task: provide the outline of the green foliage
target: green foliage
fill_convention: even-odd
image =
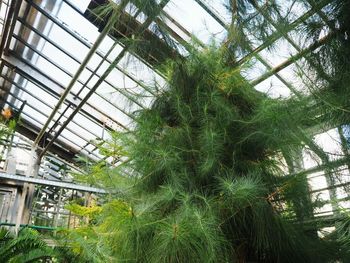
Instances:
[[[18,236],[14,237],[8,230],[1,229],[0,234],[0,261],[5,263],[6,262],[16,262],[20,263],[31,262],[44,262],[41,260],[50,259],[54,255],[54,251],[46,245],[42,238],[37,231],[27,228],[25,228],[20,231]]]
[[[225,260],[225,240],[221,232],[217,227],[219,223],[216,218],[208,208],[205,209],[189,206],[184,208],[180,207],[177,212],[158,224],[155,230],[154,237],[151,242],[148,254],[147,253],[148,262],[187,262],[190,258],[192,262],[219,262]]]
[[[59,237],[57,251],[59,252],[57,257],[59,262],[77,262],[81,263],[96,262],[109,262],[102,260],[107,258],[108,253],[105,253],[108,251],[99,250],[97,244],[96,245],[98,234],[93,228],[89,227],[81,227],[75,230],[62,230],[57,233],[58,237]]]
[[[208,49],[200,53],[194,53],[185,61],[172,61],[167,65],[168,87],[156,99],[151,108],[135,113],[136,127],[133,131],[124,134],[118,133],[112,136],[111,146],[117,145],[119,157],[121,148],[129,161],[112,170],[115,178],[122,177],[124,171],[130,172],[129,187],[118,199],[104,204],[93,225],[72,232],[69,236],[78,247],[75,252],[79,257],[92,262],[116,261],[145,262],[226,262],[230,261],[287,262],[327,262],[322,252],[317,236],[298,230],[283,217],[279,207],[286,205],[302,220],[310,218],[312,211],[305,181],[283,176],[280,159],[282,154],[285,158],[293,159],[297,150],[303,146],[306,136],[300,131],[313,121],[296,109],[308,109],[308,100],[273,100],[254,90],[240,74],[240,69],[228,67],[223,50]],[[103,149],[109,149],[109,145],[104,145]],[[309,210],[302,214],[301,209]],[[278,201],[287,198],[287,202]],[[107,180],[101,180],[107,185]]]
[[[290,22],[287,14],[285,18],[281,16],[279,11],[282,7],[283,6],[274,0],[270,1],[254,0],[255,1],[247,0],[226,0],[224,2],[227,9],[231,16],[231,22],[228,29],[228,36],[224,44],[227,48],[228,52],[224,54],[228,59],[231,65],[235,64],[236,58],[248,55],[252,51],[252,47],[255,43],[255,41],[260,42],[269,43],[266,47],[273,50],[274,44],[270,42],[273,31],[273,28],[270,21],[275,19],[275,24],[282,25],[278,30],[283,31],[283,26],[287,25]],[[251,35],[255,36],[253,42]],[[287,5],[283,7],[286,8]]]
[[[101,211],[101,207],[95,205],[93,206],[88,207],[79,205],[74,203],[71,203],[67,205],[64,208],[70,211],[74,214],[80,216],[95,218]]]
[[[262,184],[260,179],[258,177],[254,178],[255,177],[246,176],[248,177],[234,179],[220,178],[219,189],[220,193],[221,201],[224,207],[229,209],[235,212],[239,209],[243,209],[251,206],[257,202],[261,201],[266,196],[267,190]]]
[[[327,44],[323,45],[314,52],[308,56],[309,61],[307,65],[310,73],[303,77],[309,88],[315,102],[317,109],[325,122],[331,122],[336,125],[343,124],[348,124],[350,121],[349,114],[350,110],[349,99],[350,90],[348,84],[350,80],[350,64],[349,60],[350,52],[350,40],[349,36],[350,28],[350,0],[334,0],[324,9],[328,16],[328,22],[326,23],[322,20],[314,18],[307,23],[304,28],[307,38],[307,42],[311,39],[316,40],[320,38],[324,32],[328,32],[331,36]]]
[[[7,121],[0,118],[0,142],[7,137],[13,133],[16,125],[16,121],[12,119],[12,120]]]
[[[130,179],[120,176],[120,173],[116,171],[109,164],[104,161],[96,162],[92,162],[84,158],[79,158],[78,162],[83,172],[84,173],[71,173],[77,183],[78,182],[85,183],[101,187],[103,187],[107,190],[115,191],[116,189],[120,190],[124,190],[130,187]],[[116,155],[115,158],[116,159],[120,157],[119,155]],[[108,147],[106,146],[100,146],[103,147]]]
[[[90,183],[108,187],[122,189],[118,194],[109,196],[110,200],[102,206],[93,223],[64,235],[77,262],[277,262],[334,262],[347,257],[346,247],[349,239],[347,220],[343,221],[336,236],[323,239],[318,238],[315,227],[310,230],[304,222],[313,219],[313,209],[317,202],[311,203],[306,176],[285,176],[286,167],[293,173],[295,163],[300,161],[300,151],[306,144],[321,156],[325,156],[305,130],[320,123],[333,124],[338,120],[347,120],[348,95],[340,91],[349,77],[336,75],[347,69],[346,62],[337,58],[343,52],[347,54],[347,16],[344,12],[348,1],[332,1],[335,12],[334,24],[339,23],[336,41],[326,45],[327,51],[320,49],[308,58],[317,73],[316,89],[311,91],[312,96],[284,99],[272,99],[254,89],[241,74],[242,67],[233,67],[236,56],[244,54],[249,47],[242,25],[258,31],[258,39],[265,41],[270,33],[269,22],[255,11],[254,5],[259,5],[268,16],[275,16],[281,19],[277,4],[258,1],[230,1],[229,7],[233,15],[228,41],[220,48],[213,46],[200,52],[192,50],[188,57],[170,61],[163,68],[168,84],[161,93],[157,94],[151,107],[134,113],[136,127],[132,131],[112,134],[112,142],[100,144],[102,152],[118,160],[127,159],[124,163],[112,169],[102,162],[94,165],[90,171]],[[314,21],[307,29],[318,39],[321,25]],[[324,88],[324,81],[317,78],[329,74],[332,81]],[[145,3],[145,10],[155,16]],[[335,59],[327,57],[330,49]],[[135,6],[141,5],[141,1],[134,1]],[[296,219],[291,223],[290,215]],[[157,86],[148,89],[157,90]]]

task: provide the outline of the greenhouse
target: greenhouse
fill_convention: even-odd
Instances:
[[[212,263],[346,263],[350,260],[350,0],[52,0],[0,0],[0,262],[49,262]]]

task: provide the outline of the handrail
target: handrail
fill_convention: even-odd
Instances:
[[[25,224],[20,224],[21,229],[22,228],[26,227],[39,230],[48,230],[53,231],[58,229],[54,227],[44,226],[33,225]],[[3,226],[13,226],[17,225],[15,223],[1,222],[0,223],[0,227]]]

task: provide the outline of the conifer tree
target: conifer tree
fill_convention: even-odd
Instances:
[[[134,112],[135,128],[131,131],[113,134],[113,143],[103,147],[115,147],[113,151],[116,158],[128,158],[124,164],[113,170],[100,170],[104,185],[120,190],[103,207],[92,225],[80,231],[80,241],[84,244],[84,236],[88,236],[88,260],[95,262],[198,262],[332,262],[348,257],[350,251],[346,248],[348,225],[344,223],[339,229],[344,229],[341,240],[336,236],[331,236],[327,239],[319,239],[314,227],[310,230],[305,221],[313,218],[314,203],[310,199],[305,175],[287,176],[286,167],[291,168],[298,161],[300,150],[306,145],[318,152],[310,135],[305,130],[320,123],[320,112],[322,123],[331,123],[335,120],[326,108],[316,97],[307,95],[285,99],[272,99],[256,90],[242,75],[243,65],[235,65],[237,55],[245,55],[247,42],[243,34],[241,16],[248,13],[253,17],[249,26],[253,27],[256,15],[249,13],[255,1],[230,1],[230,7],[233,13],[232,25],[228,41],[220,47],[216,45],[197,51],[193,49],[188,57],[171,60],[162,69],[166,76],[167,84],[163,91],[158,94],[150,108]],[[265,12],[276,15],[277,5],[273,4]],[[266,28],[260,31],[260,37],[266,40]],[[96,257],[91,256],[91,249],[95,245]],[[321,65],[315,55],[313,65]],[[238,35],[242,41],[233,42]],[[267,25],[264,19],[262,26]]]

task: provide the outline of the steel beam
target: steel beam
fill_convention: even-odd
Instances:
[[[18,201],[18,206],[17,210],[15,230],[16,234],[18,233],[20,225],[24,222],[28,222],[29,216],[29,212],[31,208],[33,198],[34,190],[34,185],[24,182],[24,184],[21,190]],[[29,178],[30,177],[36,177],[39,169],[40,158],[37,153],[36,148],[32,148],[30,156],[29,165],[28,165],[25,177]]]
[[[0,179],[5,180],[12,180],[14,181],[26,183],[38,185],[52,186],[67,189],[77,190],[77,191],[94,193],[101,194],[105,194],[109,192],[105,189],[99,188],[86,186],[77,184],[59,181],[56,181],[38,178],[29,177],[18,175],[11,174],[0,172]]]
[[[13,0],[11,3],[9,11],[7,15],[6,22],[4,26],[3,33],[0,45],[0,54],[2,54],[5,48],[6,43],[10,41],[11,37],[12,36],[8,34],[13,31],[14,25],[16,22],[15,18],[16,19],[18,15],[19,10],[22,0],[18,1]]]
[[[102,32],[98,37],[94,44],[91,48],[81,64],[70,82],[64,92],[61,96],[57,104],[54,109],[51,113],[48,119],[39,133],[37,137],[34,142],[34,145],[38,145],[41,139],[45,133],[49,125],[62,104],[63,104],[70,91],[78,79],[80,75],[87,65],[91,58],[94,54],[100,44],[113,26],[115,21],[115,17],[114,19],[111,18],[107,25]],[[122,10],[128,1],[123,1],[120,7]]]
[[[260,83],[268,78],[273,75],[276,75],[278,72],[292,64],[306,55],[310,53],[314,50],[323,45],[327,42],[334,37],[334,32],[331,32],[319,40],[315,42],[308,47],[302,50],[298,53],[292,56],[288,59],[283,62],[253,81],[250,83],[254,86]]]
[[[252,85],[255,86],[267,78],[274,75],[294,93],[297,97],[301,97],[300,96],[299,92],[287,81],[278,73],[282,68],[276,71],[269,63],[257,53],[262,50],[276,41],[283,36],[283,32],[278,32],[271,34],[268,41],[267,41],[255,49],[249,46],[249,54],[244,57],[237,62],[236,65],[240,65],[249,59],[254,56],[268,69],[268,72],[256,80],[252,82]],[[321,8],[329,2],[329,0],[325,0],[318,2],[317,6],[310,10],[294,21],[288,25],[285,29],[288,32],[304,21],[315,13]],[[226,29],[229,30],[229,25],[228,25],[205,3],[201,0],[194,0],[205,10],[221,25]],[[299,52],[296,56],[300,55],[300,58],[308,53]],[[264,79],[262,77],[266,77]]]
[[[43,156],[45,153],[50,147],[66,127],[87,101],[93,94],[100,85],[108,76],[116,66],[119,62],[129,50],[132,46],[130,42],[125,45],[124,49],[120,52],[116,58],[109,66],[106,70],[97,81],[94,86],[93,86],[73,112],[61,126],[60,128],[55,134],[51,140],[45,147],[39,156]],[[146,20],[135,34],[135,38],[136,37],[141,34],[144,30],[146,30],[156,17],[148,17]],[[161,9],[167,4],[169,0],[162,0],[159,5]]]
[[[8,56],[3,55],[2,58],[6,66],[12,70],[25,78],[52,96],[58,98],[60,93],[62,92],[63,86],[58,83],[47,76],[28,62],[23,60],[14,53],[10,52]],[[95,123],[99,126],[103,126],[102,117],[106,115],[100,111],[95,107],[89,103],[84,106],[88,107],[80,112],[84,117]],[[74,94],[68,96],[66,102],[75,106],[79,103],[80,98],[78,99],[74,99]],[[81,126],[81,125],[73,121],[75,125]],[[106,129],[112,130],[110,127],[106,126]],[[113,122],[117,124],[113,118],[111,118]],[[95,133],[94,136],[98,137]],[[11,84],[18,85],[13,83]],[[90,131],[87,132],[91,133]]]

